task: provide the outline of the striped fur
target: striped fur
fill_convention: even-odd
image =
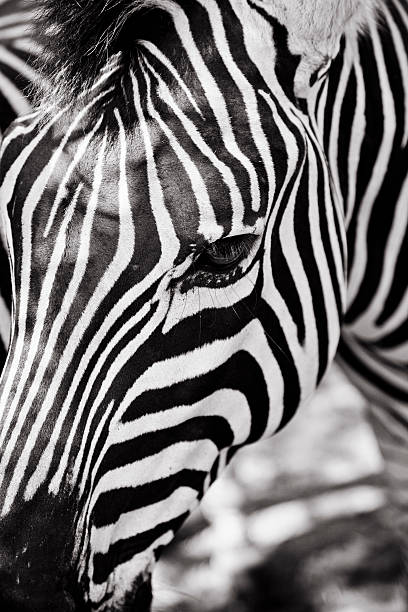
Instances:
[[[1,0],[0,5],[0,106],[1,110],[0,121],[0,134],[5,130],[16,116],[27,113],[31,110],[31,94],[33,90],[33,86],[39,79],[38,72],[34,69],[34,65],[38,60],[41,52],[40,37],[34,33],[32,26],[33,18],[33,12],[29,2],[22,0]]]
[[[31,110],[35,90],[39,84],[40,76],[35,66],[41,53],[41,38],[32,28],[33,12],[29,2],[22,0],[1,0],[0,5],[0,138],[13,120],[19,115],[27,113]],[[8,346],[10,333],[11,285],[7,252],[1,231],[0,253],[0,365],[4,363]]]
[[[371,27],[365,39],[347,39],[327,78],[310,105],[311,113],[317,117],[316,128],[322,136],[336,187],[343,197],[348,240],[348,290],[347,307],[338,354],[338,360],[350,378],[371,402],[371,419],[385,459],[393,497],[400,510],[394,521],[401,524],[401,535],[407,544],[408,490],[407,453],[408,431],[407,413],[408,397],[408,292],[406,266],[408,251],[408,172],[408,79],[407,38],[408,18],[407,3],[403,0],[394,0],[383,5],[380,28]]]
[[[62,80],[55,83],[55,105],[17,122],[2,143],[0,201],[4,232],[11,255],[15,312],[11,344],[1,386],[0,467],[1,531],[6,571],[4,606],[28,597],[32,609],[120,610],[149,608],[148,580],[155,560],[214,479],[240,446],[271,434],[283,427],[315,389],[336,353],[344,318],[340,355],[361,382],[363,367],[372,367],[376,388],[393,400],[388,369],[406,372],[405,336],[394,334],[406,325],[401,277],[389,280],[404,240],[404,179],[406,174],[407,4],[401,0],[390,0],[377,26],[372,18],[370,2],[357,5],[367,11],[366,32],[347,26],[340,52],[326,74],[331,57],[312,59],[280,4],[262,0],[182,0],[156,3],[156,11],[138,14],[135,47],[129,47],[130,29],[113,27],[105,67],[95,55],[79,66],[77,82],[86,87],[75,102],[64,92],[75,65],[65,44]],[[101,36],[97,20],[89,37],[78,38],[92,50]],[[388,79],[396,48],[401,73]],[[394,392],[404,394],[406,379],[393,377]],[[392,100],[391,122],[381,109]],[[379,193],[394,187],[392,203]],[[376,228],[373,240],[366,227],[371,217]],[[382,266],[374,256],[382,239]],[[63,37],[64,23],[56,22],[56,32]],[[306,95],[309,112],[297,96]],[[337,53],[341,29],[331,51]],[[346,352],[357,354],[358,368]],[[393,222],[387,231],[384,214]],[[361,358],[364,349],[372,361]]]

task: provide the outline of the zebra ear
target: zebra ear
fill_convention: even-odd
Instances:
[[[338,52],[341,38],[344,34],[361,31],[375,18],[377,9],[379,4],[378,0],[289,0],[271,0],[276,3],[277,17],[287,27],[289,50],[301,57],[295,79],[295,96],[302,98],[307,97],[311,84],[318,73],[324,71]]]

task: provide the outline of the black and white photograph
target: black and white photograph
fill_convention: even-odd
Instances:
[[[0,0],[0,612],[408,612],[408,0]]]

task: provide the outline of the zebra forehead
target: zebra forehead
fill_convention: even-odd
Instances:
[[[38,68],[54,87],[54,101],[65,103],[73,101],[80,92],[92,85],[100,72],[111,58],[120,51],[134,51],[134,45],[138,38],[144,38],[149,28],[159,29],[158,19],[145,19],[142,15],[147,15],[153,8],[160,8],[161,0],[41,0],[37,12],[39,31],[45,32],[44,53]],[[50,101],[44,91],[38,91],[37,101],[45,104]]]
[[[45,58],[40,67],[53,86],[48,88],[49,95],[39,92],[38,100],[44,106],[58,102],[63,105],[74,101],[80,93],[92,86],[109,59],[119,53],[124,66],[137,60],[138,40],[159,40],[169,32],[169,14],[180,8],[188,12],[190,17],[204,8],[208,11],[219,10],[227,16],[231,10],[241,17],[241,21],[249,28],[252,22],[251,13],[262,11],[276,19],[287,29],[290,52],[301,57],[304,65],[300,66],[298,90],[308,84],[310,76],[335,54],[341,36],[347,28],[361,29],[372,19],[382,0],[271,0],[148,0],[41,0],[39,12],[41,28],[48,33]],[[253,19],[255,29],[260,36],[259,19]],[[272,54],[268,61],[273,61]]]
[[[176,60],[177,71],[188,77],[188,62],[184,62],[185,40],[178,42],[172,22],[185,22],[186,18],[195,24],[195,43],[203,43],[200,49],[205,63],[212,57],[212,44],[214,40],[212,26],[206,16],[218,11],[218,16],[223,15],[223,28],[230,22],[234,40],[240,37],[240,27],[234,29],[234,23],[238,20],[249,30],[254,30],[258,34],[252,39],[261,37],[263,42],[262,61],[265,61],[265,43],[268,48],[268,66],[273,59],[273,49],[270,28],[248,0],[87,0],[62,2],[58,0],[42,0],[38,13],[40,17],[39,25],[46,33],[45,55],[39,68],[45,77],[42,82],[52,85],[37,92],[37,104],[45,111],[45,120],[49,118],[48,109],[58,106],[62,108],[72,104],[76,108],[79,95],[92,89],[103,73],[113,69],[109,82],[116,100],[122,99],[123,76],[127,80],[129,69],[140,68],[140,53],[144,44],[149,42],[163,49],[164,55]],[[188,85],[194,87],[193,82]]]

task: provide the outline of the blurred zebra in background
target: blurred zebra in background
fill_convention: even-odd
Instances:
[[[405,540],[404,549],[408,551],[408,275],[408,61],[408,3],[404,0],[389,0],[379,3],[378,26],[370,26],[365,37],[343,39],[339,54],[331,66],[328,76],[309,99],[309,115],[314,118],[314,128],[321,136],[336,190],[341,196],[347,233],[347,304],[343,320],[337,360],[350,379],[370,402],[370,418],[383,454],[394,504],[399,510],[393,518]]]
[[[407,226],[406,195],[408,110],[407,9],[406,1],[342,0],[239,0],[43,1],[43,30],[47,29],[45,76],[52,84],[38,112],[15,123],[4,138],[0,171],[0,198],[3,232],[9,250],[13,281],[13,333],[0,391],[1,413],[0,436],[1,562],[0,603],[11,609],[44,610],[149,610],[151,598],[150,575],[155,561],[213,480],[240,447],[280,430],[314,391],[335,355],[341,335],[340,356],[356,381],[381,407],[375,413],[390,437],[394,427],[399,440],[407,401],[407,291],[403,263]]]

